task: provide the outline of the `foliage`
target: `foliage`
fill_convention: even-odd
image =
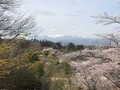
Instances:
[[[74,51],[75,49],[75,45],[73,43],[69,43],[67,47],[66,46],[66,51],[69,52],[70,51]]]
[[[44,51],[44,55],[47,56],[48,56],[50,52],[48,51]]]
[[[72,71],[71,66],[67,63],[69,62],[64,62],[64,66],[65,74],[70,76],[71,74],[72,76]]]
[[[43,50],[39,51],[40,50],[36,51],[31,44],[30,40],[27,48],[27,46],[26,45],[24,49],[24,43],[25,43],[29,42],[22,39],[17,39],[12,41],[6,42],[6,40],[0,44],[0,48],[2,52],[0,54],[1,55],[0,60],[0,89],[12,89],[16,90],[20,89],[24,90],[28,89],[35,90],[33,89],[40,90],[66,90],[70,89],[68,88],[70,84],[69,83],[69,78],[72,78],[72,74],[70,65],[66,62],[60,63],[59,59],[52,54],[54,54],[57,52],[53,51],[54,49],[43,52]],[[65,89],[66,87],[67,84],[67,89]],[[47,56],[46,54],[47,51]]]
[[[31,52],[33,51],[29,52],[28,57],[28,59],[30,62],[34,62],[39,60],[38,53],[36,52]]]
[[[30,65],[28,69],[33,73],[37,80],[38,79],[39,79],[44,76],[44,68],[42,64],[38,61]]]

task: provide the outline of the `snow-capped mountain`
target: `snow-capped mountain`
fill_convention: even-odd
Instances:
[[[84,45],[89,44],[93,44],[96,42],[94,41],[99,41],[102,39],[93,39],[80,37],[74,36],[58,36],[54,37],[50,36],[46,36],[42,35],[44,36],[40,35],[42,36],[36,35],[28,37],[31,39],[45,40],[47,40],[55,42],[60,42],[67,43],[71,42],[75,44],[86,44]]]

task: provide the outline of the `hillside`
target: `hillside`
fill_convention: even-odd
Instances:
[[[40,90],[38,89],[45,90],[58,90],[56,89],[63,90],[112,90],[117,89],[119,90],[120,82],[119,84],[120,76],[119,70],[120,66],[120,48],[118,47],[111,47],[103,48],[104,46],[98,48],[97,46],[87,46],[79,45],[79,51],[78,49],[78,45],[75,45],[71,43],[65,46],[60,45],[60,44],[49,41],[45,41],[33,40],[29,41],[22,39],[17,39],[12,41],[8,40],[3,40],[3,41],[0,45],[0,51],[1,49],[0,58],[0,83],[1,81],[0,88],[3,89],[28,89],[32,90],[35,89]]]

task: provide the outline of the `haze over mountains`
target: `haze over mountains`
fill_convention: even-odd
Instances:
[[[86,38],[75,36],[55,36],[57,37],[44,35],[39,36],[41,35],[33,35],[35,36],[31,36],[28,38],[33,39],[44,40],[48,40],[54,42],[60,42],[67,43],[71,42],[75,44],[81,44],[88,45],[93,44],[97,41],[101,42],[102,40],[102,42],[105,40],[101,39],[97,39],[96,37],[96,39]]]

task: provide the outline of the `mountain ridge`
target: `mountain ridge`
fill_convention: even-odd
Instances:
[[[39,36],[41,35],[33,35],[35,36],[30,36],[29,39],[33,39],[44,40],[48,40],[54,42],[70,43],[71,42],[75,44],[80,44],[89,45],[93,44],[97,41],[103,41],[103,39],[91,38],[86,38],[75,36],[63,36],[55,37],[44,35]]]

